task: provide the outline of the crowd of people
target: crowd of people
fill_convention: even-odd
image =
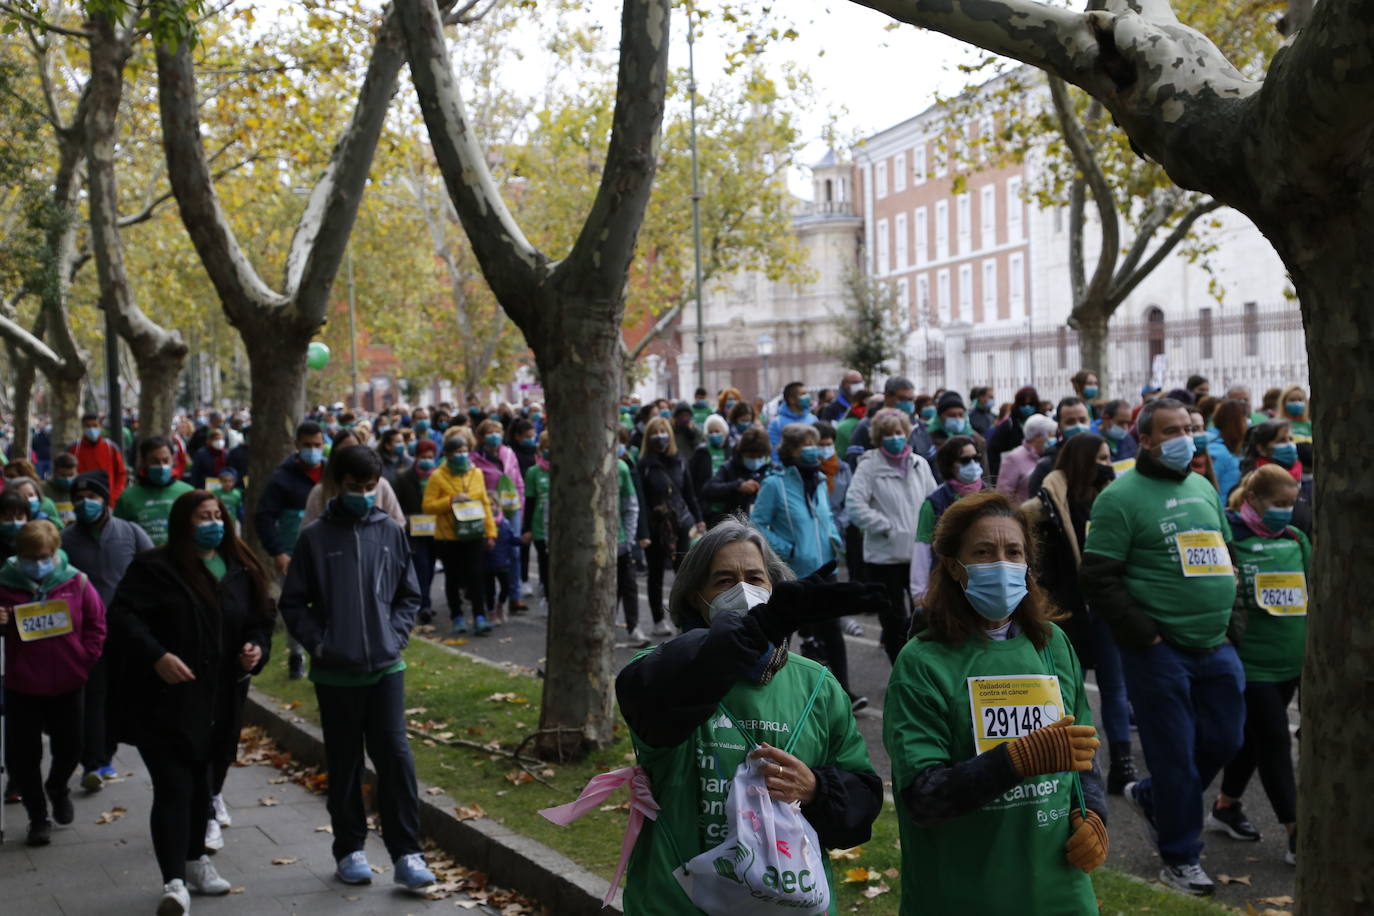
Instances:
[[[869,392],[856,371],[821,392],[792,381],[771,404],[731,388],[679,402],[622,397],[615,425],[618,603],[629,646],[645,650],[619,675],[618,698],[664,814],[643,833],[631,860],[626,911],[657,912],[643,901],[678,899],[671,913],[695,906],[670,872],[724,838],[723,806],[697,798],[708,782],[719,802],[736,767],[758,767],[775,800],[798,803],[825,847],[858,845],[881,809],[882,790],[853,717],[870,702],[851,685],[845,639],[872,613],[892,669],[882,713],[901,830],[905,885],[931,900],[986,894],[988,912],[1032,900],[1031,912],[1096,912],[1086,875],[1107,857],[1107,794],[1123,795],[1155,832],[1166,884],[1200,896],[1214,889],[1200,862],[1203,829],[1257,841],[1241,800],[1255,770],[1296,855],[1296,793],[1287,715],[1302,669],[1312,524],[1312,425],[1303,388],[1271,389],[1256,406],[1239,385],[1214,398],[1202,376],[1169,393],[1147,384],[1136,399],[1103,399],[1096,374],[1084,369],[1056,404],[1026,386],[1001,403],[992,388],[924,393],[898,375]],[[137,746],[155,788],[149,821],[164,885],[159,913],[188,912],[190,894],[229,891],[210,860],[232,819],[220,792],[235,750],[249,678],[268,663],[276,618],[284,624],[288,676],[314,682],[326,741],[334,854],[340,881],[367,884],[362,748],[379,772],[382,832],[399,883],[420,890],[434,881],[421,856],[414,768],[404,730],[404,649],[416,624],[478,637],[559,597],[549,578],[551,427],[539,403],[485,405],[472,396],[466,405],[393,405],[369,415],[337,404],[312,410],[247,513],[250,416],[209,411],[179,418],[165,436],[86,415],[80,440],[62,449],[40,428],[26,449],[9,444],[0,504],[0,622],[5,638],[6,801],[23,803],[34,847],[74,818],[70,783],[99,792],[119,741]],[[969,884],[967,862],[994,860],[1013,880]],[[784,751],[768,728],[797,733],[812,718],[818,730]],[[1083,685],[1090,669],[1102,702],[1095,727]],[[448,620],[438,620],[431,596],[440,570]],[[716,734],[723,724],[749,723],[742,742]],[[1220,772],[1221,790],[1204,812],[1203,791]],[[1137,772],[1133,726],[1150,775]],[[42,776],[43,733],[50,735],[48,775]],[[640,624],[640,576],[651,619]]]

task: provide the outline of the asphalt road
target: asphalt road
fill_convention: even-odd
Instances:
[[[1277,821],[1256,775],[1245,797],[1247,815],[1263,835],[1259,842],[1238,842],[1219,832],[1205,832],[1202,865],[1218,884],[1217,901],[1241,909],[1252,903],[1259,912],[1275,905],[1260,899],[1293,896],[1295,869],[1285,864],[1286,834]],[[882,707],[890,665],[877,639],[880,631],[875,617],[858,617],[866,632],[862,637],[846,636],[852,690],[868,697],[871,704],[856,716],[876,770],[888,780],[891,766],[882,742]],[[512,615],[508,623],[495,629],[490,637],[470,639],[459,651],[539,672],[543,665],[547,616],[538,598],[539,588],[533,570],[526,597],[532,611],[522,615]],[[1132,808],[1119,797],[1109,797],[1110,866],[1155,881],[1162,865],[1144,824]],[[447,606],[443,596],[442,574],[434,582],[433,601],[442,636],[447,634]],[[625,643],[626,631],[622,620],[617,626],[617,665],[627,664],[637,649]],[[646,633],[651,630],[643,576],[639,578],[641,625]],[[1090,674],[1087,687],[1095,718],[1100,714],[1099,696]],[[1208,806],[1216,798],[1220,776],[1204,795]],[[1148,772],[1137,743],[1134,756],[1141,774]],[[1297,701],[1289,711],[1292,730],[1298,727]],[[1221,875],[1243,880],[1223,885]],[[669,572],[664,587],[665,602],[672,579]]]

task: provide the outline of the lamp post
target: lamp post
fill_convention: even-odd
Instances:
[[[697,363],[697,383],[700,388],[706,389],[706,380],[704,360],[704,327],[702,293],[703,284],[701,251],[702,241],[700,207],[702,196],[700,191],[696,117],[697,99],[694,71],[694,38],[693,7],[689,2],[687,12],[687,37],[689,57],[689,113],[692,178],[692,212],[694,240],[694,273]]]
[[[769,366],[768,361],[774,350],[774,338],[770,335],[765,333],[759,335],[756,342],[758,353],[762,361],[763,381],[763,397],[767,401],[767,395],[770,390],[768,372]]]

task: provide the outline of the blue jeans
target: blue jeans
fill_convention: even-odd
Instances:
[[[1141,782],[1137,791],[1152,805],[1160,856],[1167,865],[1197,864],[1202,849],[1203,791],[1242,746],[1245,717],[1244,672],[1234,647],[1227,642],[1214,651],[1195,656],[1162,642],[1143,650],[1121,648],[1120,653],[1130,700],[1135,712],[1140,741],[1151,776]]]
[[[512,602],[522,601],[521,560],[521,552],[527,548],[523,545],[516,551],[511,574],[509,578],[509,597]],[[509,516],[510,522],[517,537],[521,534],[521,528],[523,512],[516,512]]]
[[[434,537],[413,537],[409,538],[412,551],[412,562],[416,573],[421,596],[420,611],[431,611],[431,599],[430,595],[435,568],[436,556],[433,547]]]
[[[1100,693],[1101,705],[1101,728],[1109,744],[1126,744],[1130,742],[1130,707],[1122,667],[1121,656],[1109,626],[1100,615],[1095,613],[1090,615],[1094,641],[1093,645],[1095,657],[1095,680]]]

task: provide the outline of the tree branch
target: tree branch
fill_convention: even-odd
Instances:
[[[1119,285],[1115,285],[1109,294],[1108,302],[1109,310],[1114,310],[1133,290],[1148,275],[1187,237],[1197,219],[1224,206],[1222,202],[1215,199],[1208,199],[1192,207],[1179,223],[1145,262]]]
[[[1091,192],[1099,216],[1101,237],[1096,266],[1090,280],[1083,282],[1083,263],[1081,253],[1076,264],[1075,291],[1075,310],[1085,303],[1099,301],[1105,296],[1119,252],[1120,229],[1115,197],[1075,114],[1064,81],[1051,74],[1048,79],[1051,98],[1066,144],[1079,171]],[[1076,183],[1074,203],[1077,210],[1071,223],[1071,232],[1077,226],[1077,242],[1081,252],[1082,238],[1082,203],[1081,185]]]
[[[65,362],[55,351],[9,316],[0,313],[0,337],[26,354],[46,376],[60,375],[65,369]]]
[[[89,35],[89,31],[64,27],[47,21],[26,10],[20,5],[3,1],[0,5],[0,12],[10,15],[29,26],[46,33],[56,34],[79,39],[86,39]]]
[[[1170,220],[1178,209],[1184,192],[1176,188],[1168,188],[1163,190],[1141,222],[1129,251],[1117,266],[1112,287],[1119,285],[1135,268],[1143,256],[1156,232]]]
[[[654,325],[636,345],[626,353],[626,365],[631,365],[638,361],[644,350],[667,330],[684,309],[686,300],[680,300],[661,315]]]
[[[450,196],[484,274],[502,306],[524,330],[533,317],[527,292],[544,279],[549,260],[528,242],[499,193],[479,141],[468,119],[452,69],[441,14],[434,0],[395,0],[394,9],[399,11],[409,53],[410,68],[433,151]]]

